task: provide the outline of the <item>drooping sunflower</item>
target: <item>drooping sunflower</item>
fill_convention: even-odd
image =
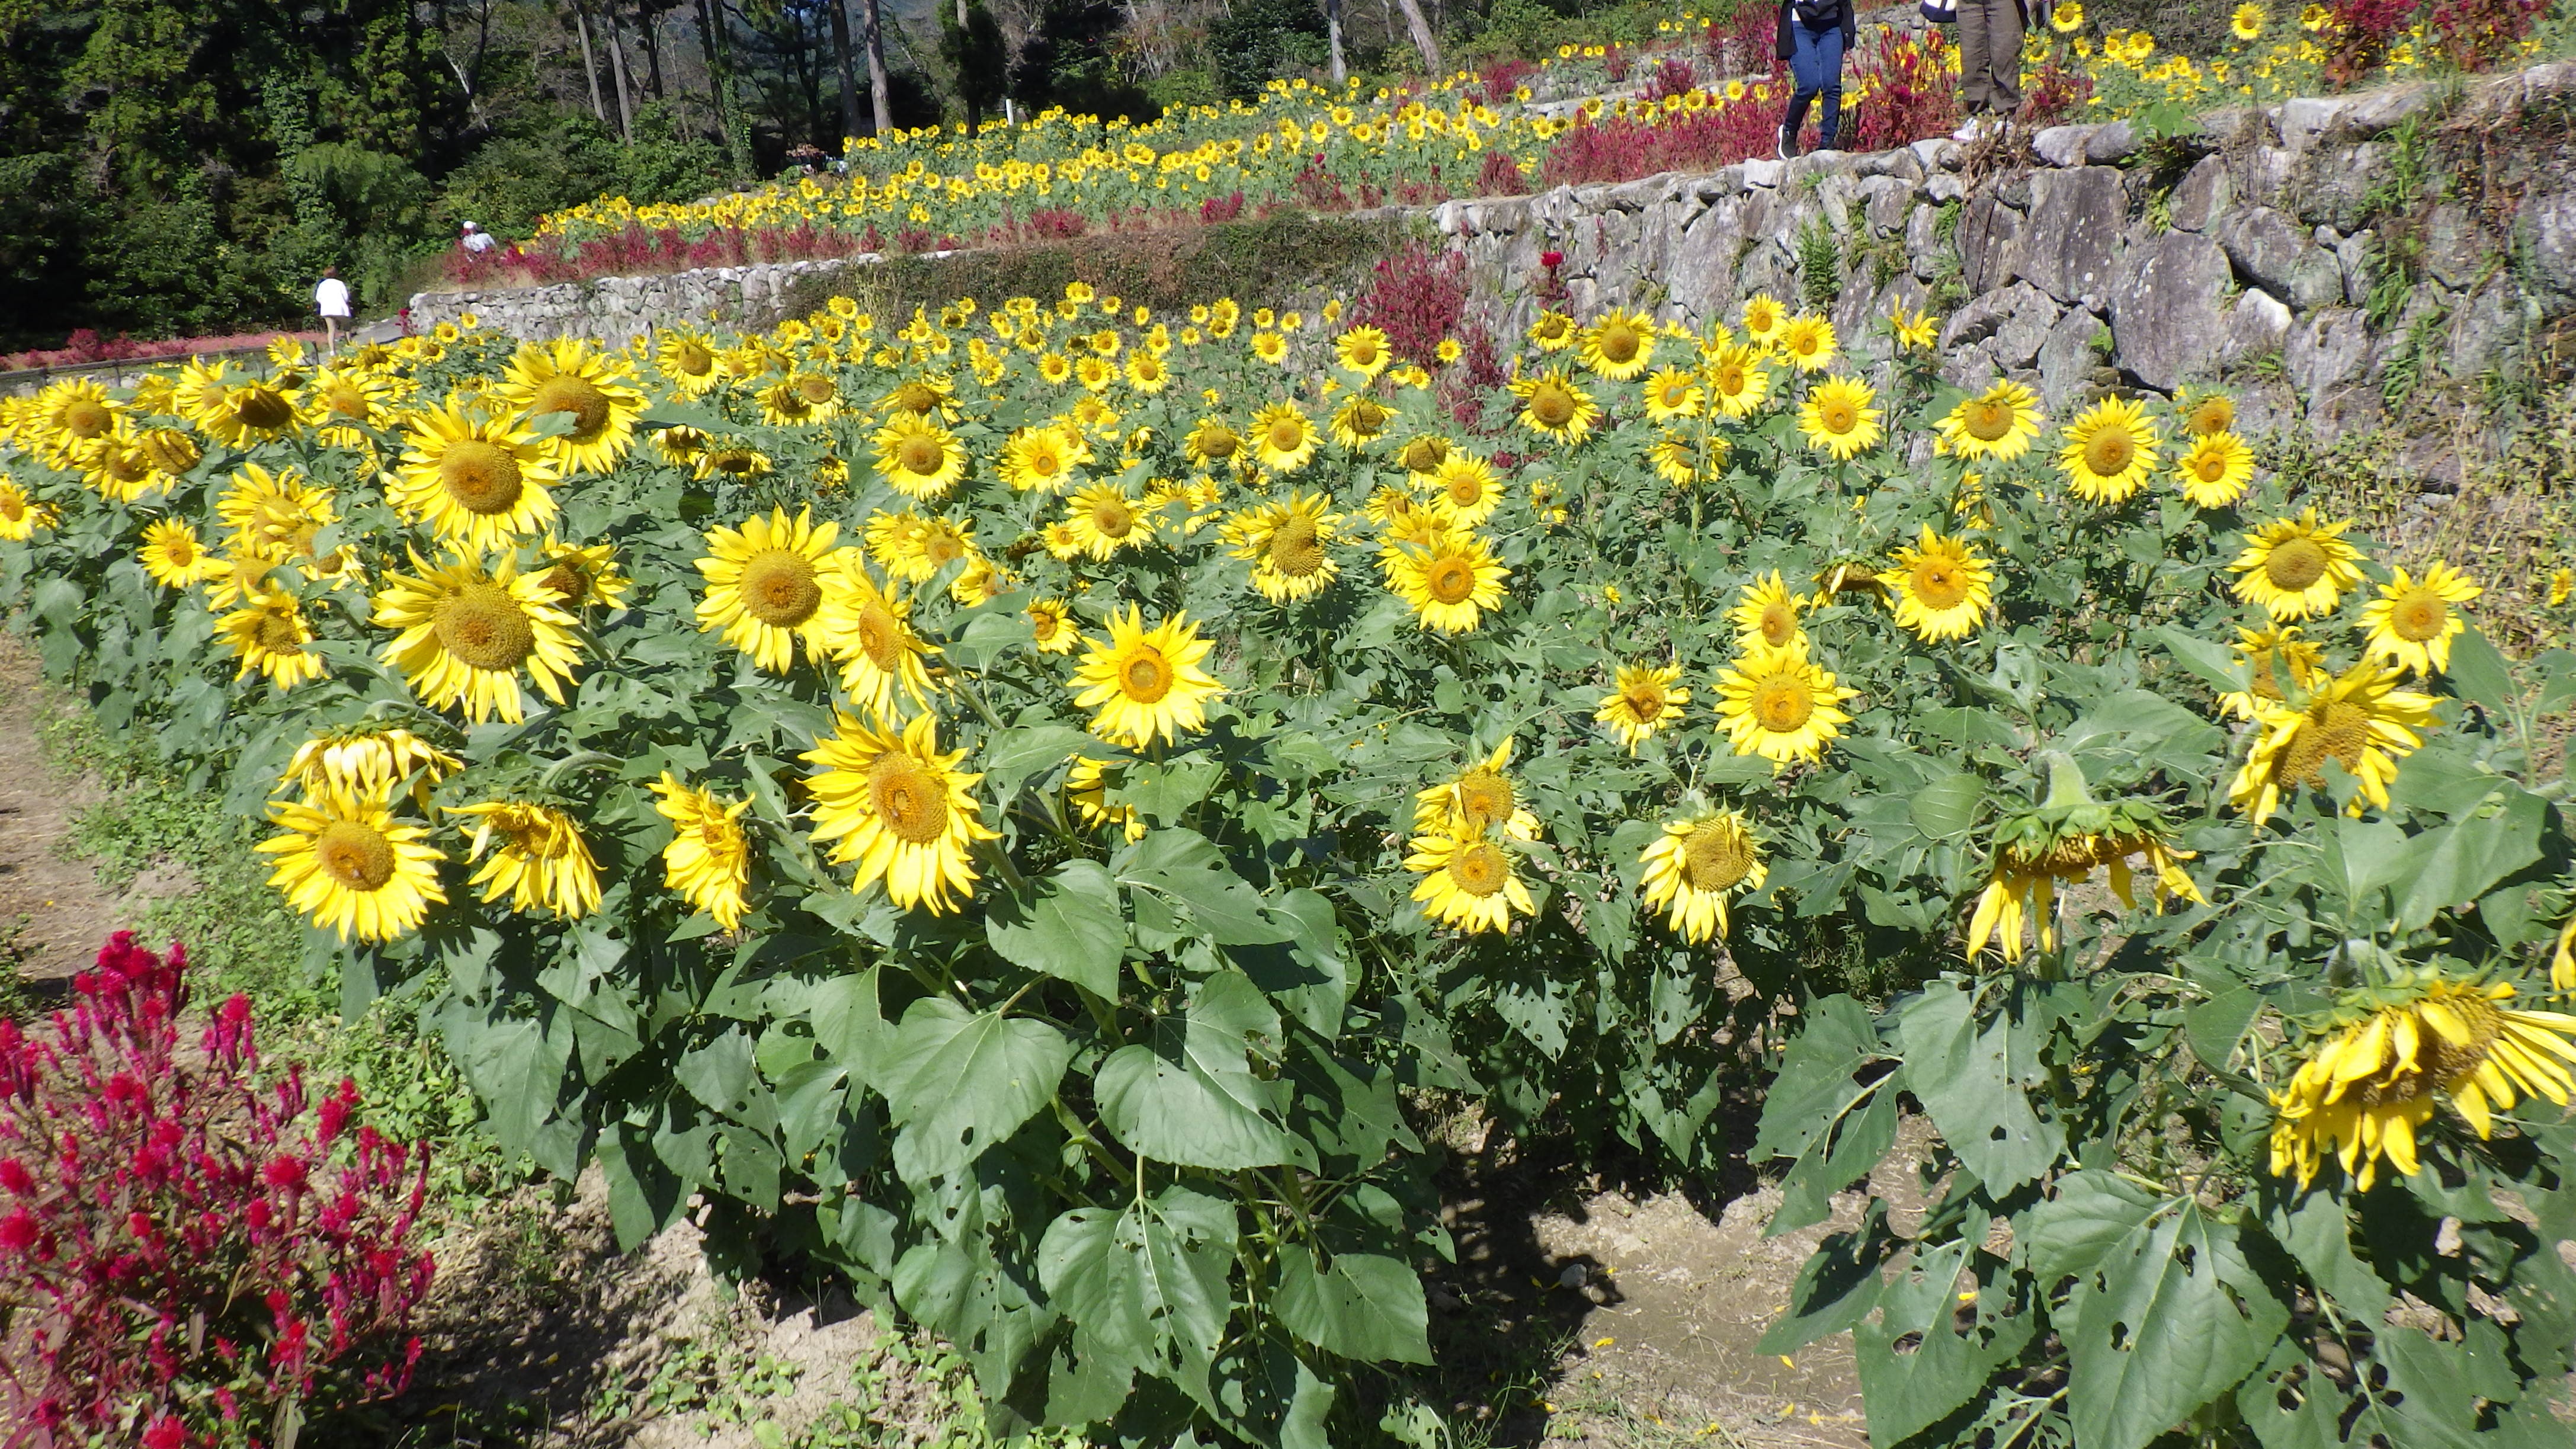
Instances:
[[[577,546],[566,544],[549,534],[538,546],[539,563],[534,571],[540,585],[554,594],[560,607],[576,612],[595,604],[608,609],[623,608],[632,583],[619,569],[614,545]]]
[[[736,439],[711,439],[695,457],[694,474],[701,481],[719,478],[735,481],[743,481],[768,475],[774,471],[775,463],[768,453]]]
[[[656,329],[658,340],[654,355],[657,368],[682,399],[695,398],[720,385],[723,379],[717,348],[702,334],[688,327],[663,327]]]
[[[263,590],[244,600],[241,607],[224,615],[217,623],[217,634],[239,659],[236,680],[259,672],[281,691],[322,675],[325,662],[309,648],[315,636],[296,599],[287,593]]]
[[[1756,347],[1730,343],[1717,348],[1707,362],[1705,373],[1714,405],[1723,416],[1733,420],[1741,420],[1759,409],[1769,398],[1770,372],[1762,365],[1762,353]]]
[[[1692,696],[1691,689],[1676,684],[1682,671],[1679,664],[1663,665],[1639,664],[1618,666],[1612,689],[1601,698],[1593,718],[1609,726],[1631,753],[1636,753],[1646,740],[1681,717]]]
[[[2481,587],[2444,562],[2435,561],[2418,580],[2402,567],[2394,568],[2378,596],[2364,605],[2359,623],[2368,633],[2364,653],[2426,676],[2447,670],[2451,641],[2465,630],[2465,622],[2454,606],[2480,597]]]
[[[2356,1192],[2368,1192],[2383,1158],[2405,1176],[2420,1171],[2418,1133],[2435,1115],[2434,1092],[2447,1093],[2453,1111],[2484,1140],[2491,1135],[2493,1114],[2510,1110],[2522,1096],[2539,1097],[2565,1108],[2576,1085],[2568,1064],[2576,1059],[2576,1015],[2512,1008],[2513,985],[2451,979],[2427,967],[2390,986],[2353,993],[2340,1004],[2332,1034],[2316,1045],[2273,1101],[2278,1115],[2269,1139],[2273,1174],[2296,1174],[2304,1189],[2330,1155],[2353,1180]]]
[[[545,439],[544,449],[565,474],[611,471],[634,442],[636,422],[646,407],[643,393],[633,385],[632,370],[623,358],[606,354],[582,339],[565,337],[548,342],[522,343],[502,377],[490,390],[493,396],[525,414],[528,423],[560,416],[569,430]]]
[[[1577,358],[1586,369],[1611,381],[1627,381],[1640,375],[1650,366],[1657,339],[1656,329],[1651,319],[1612,308],[1583,331]]]
[[[263,381],[216,366],[192,362],[183,372],[178,395],[184,417],[205,434],[233,448],[245,448],[294,433],[303,423],[295,391],[274,381]]]
[[[1364,393],[1352,393],[1333,415],[1330,426],[1334,440],[1347,450],[1358,450],[1375,442],[1382,436],[1394,415],[1391,409],[1377,399]]]
[[[2232,431],[2237,416],[2233,400],[2223,394],[2211,393],[2191,399],[2183,413],[2185,430],[2194,437]]]
[[[840,401],[837,383],[819,372],[797,371],[788,374],[758,393],[757,398],[764,421],[773,426],[808,426],[827,421],[837,413]]]
[[[1801,315],[1784,323],[1774,348],[1793,368],[1803,372],[1821,371],[1833,362],[1838,342],[1831,321],[1819,316]]]
[[[1834,676],[1809,660],[1803,647],[1775,648],[1765,645],[1749,649],[1718,675],[1721,699],[1717,709],[1737,755],[1760,755],[1781,769],[1796,761],[1816,762],[1851,717],[1838,706],[1858,692],[1836,684]]]
[[[1295,402],[1283,400],[1264,407],[1252,418],[1251,435],[1255,458],[1263,469],[1274,475],[1287,475],[1303,469],[1313,458],[1319,439],[1317,430]]]
[[[817,623],[824,653],[841,661],[840,681],[851,701],[880,720],[893,718],[898,689],[918,708],[926,707],[936,687],[927,669],[927,659],[934,651],[910,626],[911,601],[878,586],[858,560],[849,557],[827,595]]]
[[[1501,608],[1510,572],[1482,537],[1466,530],[1434,528],[1417,542],[1398,545],[1390,569],[1390,587],[1414,609],[1421,627],[1451,634],[1474,631],[1485,612]]]
[[[2268,705],[2255,721],[2259,732],[2246,762],[2230,786],[2229,800],[2258,827],[2269,821],[2285,792],[2300,785],[2323,788],[2325,763],[2331,759],[2360,784],[2345,813],[2358,817],[2366,803],[2385,810],[2399,761],[2421,744],[2421,732],[2437,726],[2431,697],[2395,688],[2401,673],[2366,659],[2310,693],[2302,706]]]
[[[2044,422],[2037,395],[2025,385],[2003,378],[1979,395],[1964,399],[1938,423],[1938,433],[1950,452],[1962,458],[2008,460],[2026,453]]]
[[[2265,630],[2236,629],[2239,637],[2231,645],[2249,671],[2249,689],[2222,693],[2218,700],[2224,714],[2250,722],[2285,699],[2287,689],[2306,693],[2326,678],[2323,651],[2317,644],[2300,638],[2297,625],[2281,625]]]
[[[1766,293],[1757,293],[1746,301],[1740,314],[1740,325],[1747,338],[1760,349],[1769,349],[1787,323],[1789,316],[1787,308],[1777,299]]]
[[[1523,403],[1517,418],[1521,425],[1537,435],[1559,442],[1579,443],[1587,438],[1604,413],[1590,394],[1570,381],[1563,367],[1547,369],[1511,382],[1511,391]]]
[[[131,503],[147,492],[166,485],[168,480],[130,429],[123,428],[88,444],[78,454],[77,461],[83,484],[107,500]]]
[[[1689,487],[1705,478],[1714,479],[1722,467],[1729,446],[1723,438],[1711,435],[1715,457],[1704,471],[1701,447],[1692,438],[1667,433],[1659,438],[1648,448],[1648,460],[1657,476],[1677,488]]]
[[[1543,351],[1552,352],[1563,350],[1576,342],[1582,331],[1570,316],[1551,310],[1544,310],[1527,331],[1527,340]]]
[[[401,465],[389,480],[388,498],[408,522],[427,527],[442,539],[478,551],[504,547],[519,535],[542,532],[558,514],[549,488],[559,481],[558,469],[537,435],[506,417],[479,418],[452,401],[442,409],[417,411],[407,422]]]
[[[1371,326],[1355,326],[1336,339],[1333,345],[1335,359],[1339,365],[1373,380],[1389,366],[1394,358],[1389,337],[1381,329]]]
[[[1508,772],[1517,742],[1508,736],[1486,757],[1450,779],[1417,792],[1412,829],[1419,834],[1499,832],[1514,841],[1529,842],[1539,839],[1540,823],[1535,814],[1519,802],[1517,788]]]
[[[405,728],[368,722],[353,727],[320,731],[298,747],[280,778],[279,789],[299,788],[308,795],[333,793],[352,798],[388,798],[396,786],[411,780],[415,800],[426,803],[429,787],[462,769],[462,761]]]
[[[1739,643],[1748,651],[1762,646],[1779,651],[1793,649],[1803,652],[1807,642],[1802,625],[1802,598],[1788,590],[1780,573],[1776,570],[1744,586],[1728,617],[1737,628]]]
[[[2206,899],[2178,862],[2196,857],[2173,846],[2162,812],[2150,803],[2131,799],[2098,804],[2089,794],[2080,768],[2069,755],[2047,751],[2050,791],[2040,806],[2010,818],[1996,829],[1988,883],[1981,893],[1969,923],[1966,956],[1972,961],[1994,940],[2008,962],[2021,959],[2027,935],[2045,952],[2056,947],[2056,903],[2059,890],[2089,880],[2096,869],[2106,869],[2111,892],[2125,909],[2135,910],[2133,857],[2142,857],[2153,884],[2153,901],[2160,914],[2169,897],[2206,905]]]
[[[1110,804],[1106,797],[1115,765],[1111,762],[1089,757],[1077,757],[1068,772],[1064,786],[1066,796],[1084,827],[1095,829],[1116,825],[1130,843],[1143,839],[1148,829],[1133,805]]]
[[[2253,477],[2254,461],[2250,448],[2233,432],[2224,430],[2196,435],[2175,464],[2175,477],[2185,497],[2197,507],[2208,509],[2232,506],[2243,497]]]
[[[748,908],[745,892],[749,881],[750,843],[739,819],[752,802],[747,798],[729,803],[708,790],[683,784],[668,769],[650,787],[656,796],[656,809],[672,826],[675,834],[662,853],[667,887],[680,894],[694,909],[708,914],[725,931],[737,930]]]
[[[283,893],[289,905],[317,927],[335,930],[344,944],[352,938],[371,943],[391,940],[417,930],[431,905],[447,901],[437,870],[444,858],[423,827],[395,820],[381,797],[323,791],[293,802],[273,802],[270,816],[281,832],[257,844],[255,850],[276,857],[268,884]]]
[[[174,519],[160,519],[146,526],[137,559],[147,574],[164,587],[178,589],[218,576],[225,570],[223,564],[207,552],[190,525]]]
[[[411,554],[415,575],[393,574],[374,599],[373,623],[401,632],[381,653],[382,662],[402,672],[425,703],[436,710],[460,705],[471,723],[496,718],[514,724],[524,720],[519,675],[524,668],[535,688],[556,705],[564,703],[563,688],[580,659],[574,619],[556,604],[556,595],[536,576],[519,573],[513,555],[500,554],[488,572],[474,553],[456,550],[449,561],[433,566]]]
[[[1338,575],[1338,566],[1327,550],[1336,536],[1343,516],[1330,510],[1328,495],[1292,491],[1287,498],[1236,514],[1220,528],[1232,556],[1252,563],[1251,583],[1268,601],[1285,604],[1309,598],[1324,589]]]
[[[1057,424],[1017,428],[1005,442],[1002,476],[1016,491],[1061,491],[1072,480],[1075,469],[1093,459],[1089,443],[1076,431]]]
[[[190,472],[203,458],[202,451],[190,436],[177,428],[159,427],[145,430],[139,437],[140,445],[151,458],[156,468],[174,482]]]
[[[1800,410],[1800,431],[1810,446],[1843,462],[1878,444],[1884,436],[1874,388],[1859,378],[1835,375],[1811,387]]]
[[[1024,612],[1032,627],[1033,642],[1042,653],[1068,654],[1082,642],[1079,629],[1072,622],[1069,610],[1061,601],[1037,598],[1027,605]]]
[[[1512,856],[1502,843],[1480,832],[1445,831],[1414,837],[1404,866],[1422,875],[1410,895],[1434,921],[1471,933],[1508,931],[1512,915],[1535,916],[1536,902],[1517,874]]]
[[[1992,568],[1961,539],[1945,538],[1925,523],[1916,545],[1895,550],[1895,568],[1879,573],[1878,580],[1893,596],[1896,622],[1932,642],[1965,637],[1979,628],[1992,610]]]
[[[1114,481],[1096,484],[1075,493],[1067,502],[1065,537],[1071,555],[1106,561],[1122,549],[1143,546],[1152,536],[1136,501],[1128,495],[1122,485]]]
[[[1662,834],[1641,853],[1643,899],[1649,909],[1667,912],[1668,928],[1691,945],[1726,936],[1731,927],[1727,899],[1737,891],[1760,891],[1769,873],[1748,821],[1737,811],[1727,810],[1664,823]]]
[[[986,826],[971,789],[983,776],[957,770],[967,751],[940,752],[935,714],[917,715],[899,734],[839,714],[835,731],[799,757],[820,769],[805,782],[815,801],[813,840],[832,843],[831,862],[858,866],[852,889],[862,891],[880,882],[898,909],[925,907],[934,915],[953,911],[971,897],[978,875],[968,857],[976,842],[998,838],[1000,833]]]
[[[695,561],[709,588],[695,610],[702,633],[722,630],[724,641],[752,656],[760,669],[784,675],[793,667],[797,640],[802,639],[807,656],[820,662],[828,647],[819,619],[829,589],[837,584],[851,554],[847,547],[834,545],[840,526],[835,522],[813,523],[809,507],[790,520],[780,506],[768,517],[751,515],[738,530],[720,525],[705,535],[710,554]]]
[[[1504,488],[1491,465],[1486,460],[1464,452],[1453,452],[1429,475],[1428,482],[1434,491],[1430,501],[1435,514],[1455,528],[1474,528],[1486,522],[1502,502]]]
[[[899,412],[909,412],[927,417],[935,415],[945,424],[959,421],[963,411],[955,396],[953,378],[935,373],[923,373],[906,378],[879,400],[878,409],[888,415]]]
[[[873,434],[877,471],[897,493],[916,500],[934,500],[945,495],[964,475],[967,451],[958,436],[920,413],[898,412]]]
[[[1700,416],[1707,395],[1694,373],[1666,366],[1656,371],[1643,386],[1647,420],[1658,423]]]
[[[1184,449],[1193,460],[1203,466],[1215,466],[1233,461],[1242,451],[1244,440],[1223,417],[1211,415],[1199,420],[1185,437]]]
[[[2097,504],[2119,504],[2136,494],[2156,468],[2158,441],[2157,431],[2141,405],[2126,399],[2105,398],[2078,416],[2065,429],[2058,465],[2079,497]]]
[[[1224,693],[1224,687],[1199,665],[1214,646],[1184,614],[1177,614],[1148,630],[1139,609],[1131,603],[1123,613],[1108,617],[1109,639],[1086,650],[1072,682],[1077,707],[1098,710],[1089,727],[1096,736],[1140,750],[1160,739],[1173,741],[1204,728],[1206,704]]]
[[[2321,522],[2312,507],[2294,519],[2276,519],[2258,525],[2240,555],[2228,568],[2239,576],[2233,586],[2239,598],[2265,609],[2276,621],[2293,621],[2330,614],[2338,605],[2344,591],[2361,583],[2360,551],[2341,537],[2349,522]]]
[[[1396,462],[1417,480],[1429,477],[1450,457],[1456,446],[1449,438],[1437,433],[1426,433],[1410,438],[1396,454]]]
[[[483,862],[469,882],[488,904],[504,902],[521,914],[550,914],[563,919],[579,919],[598,909],[601,899],[597,863],[576,822],[569,814],[553,806],[515,801],[491,801],[446,808],[447,812],[477,821],[467,860]]]

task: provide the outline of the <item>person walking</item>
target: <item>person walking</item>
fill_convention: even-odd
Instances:
[[[495,244],[495,239],[487,232],[481,230],[474,220],[463,221],[459,242],[460,246],[469,253],[478,255],[491,249]]]
[[[1842,108],[1841,87],[1843,64],[1856,38],[1855,0],[1780,0],[1775,48],[1776,58],[1789,62],[1794,86],[1778,135],[1777,154],[1784,161],[1800,155],[1798,138],[1811,104],[1822,95],[1818,150],[1837,150]]]
[[[322,279],[316,286],[314,295],[318,313],[325,324],[327,350],[336,355],[337,332],[339,325],[351,319],[350,293],[345,283],[337,277],[336,267],[326,266]]]
[[[2020,77],[2023,37],[2027,22],[2024,0],[1956,0],[1956,22],[1961,71],[1960,101],[1965,123],[1956,138],[1970,141],[2011,119],[2021,103]]]

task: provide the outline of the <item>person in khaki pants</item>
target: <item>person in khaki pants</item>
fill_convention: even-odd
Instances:
[[[1961,131],[1962,139],[1974,135],[1990,116],[1996,122],[2009,119],[2020,105],[2020,57],[2027,16],[2021,0],[1956,0],[1956,23],[1961,65],[1961,106],[1968,124]]]

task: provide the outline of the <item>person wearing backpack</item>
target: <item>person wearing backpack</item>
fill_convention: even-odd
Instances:
[[[1777,58],[1790,63],[1794,86],[1778,135],[1777,154],[1783,161],[1799,155],[1798,135],[1811,104],[1820,94],[1823,99],[1818,150],[1836,150],[1841,118],[1841,80],[1845,57],[1853,47],[1856,35],[1855,0],[1780,0],[1775,48]]]

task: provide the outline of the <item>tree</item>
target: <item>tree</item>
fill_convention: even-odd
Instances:
[[[960,0],[952,17],[943,7],[942,54],[954,72],[970,136],[978,130],[984,118],[1007,91],[1008,51],[1000,26],[982,0]]]

